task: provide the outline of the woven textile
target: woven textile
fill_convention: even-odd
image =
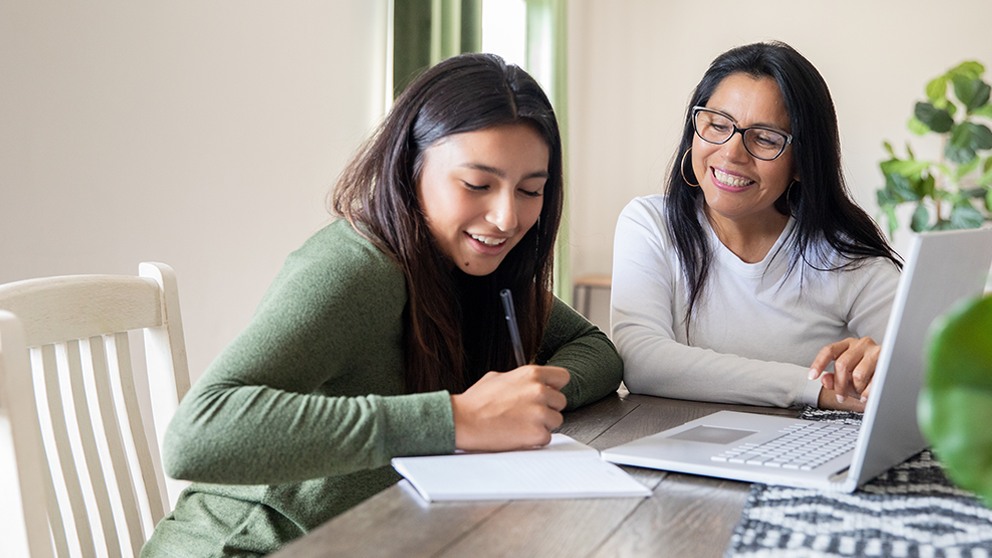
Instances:
[[[992,558],[992,511],[970,493],[957,488],[946,478],[940,466],[927,449],[865,484],[853,494],[846,494],[754,484],[740,521],[734,531],[725,557],[800,557],[869,556],[973,558]],[[828,420],[854,424],[860,423],[860,414],[817,410],[808,407],[799,418],[810,420]]]

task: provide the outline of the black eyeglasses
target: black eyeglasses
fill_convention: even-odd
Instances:
[[[695,132],[703,140],[709,143],[718,145],[723,144],[730,140],[735,133],[740,133],[743,139],[745,148],[749,154],[760,160],[769,161],[778,158],[792,141],[792,135],[764,127],[756,126],[745,128],[739,128],[730,116],[701,106],[695,106],[692,110],[692,121]]]

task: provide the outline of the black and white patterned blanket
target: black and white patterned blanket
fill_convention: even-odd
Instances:
[[[873,556],[923,558],[992,558],[992,510],[970,493],[957,488],[946,478],[940,466],[928,449],[865,484],[852,495],[754,484],[740,521],[734,531],[724,558],[757,557],[828,557]],[[811,420],[827,420],[860,424],[860,414],[826,411],[807,408],[800,418]]]

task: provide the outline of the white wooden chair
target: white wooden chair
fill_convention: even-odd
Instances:
[[[29,549],[33,558],[80,556],[137,556],[153,527],[172,507],[184,484],[164,477],[159,450],[164,430],[180,399],[190,388],[175,274],[169,266],[159,263],[140,263],[138,276],[84,275],[33,279],[0,285],[0,402],[8,412]],[[128,332],[144,330],[145,363],[132,365]]]

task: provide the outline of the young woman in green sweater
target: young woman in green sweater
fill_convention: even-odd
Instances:
[[[401,96],[382,125],[346,170],[330,202],[341,218],[314,235],[288,259],[245,329],[216,359],[182,401],[165,437],[164,462],[170,476],[195,481],[144,547],[142,557],[255,556],[267,554],[400,479],[389,465],[391,457],[451,453],[456,450],[506,450],[545,444],[562,420],[561,412],[595,400],[617,390],[623,365],[608,337],[551,294],[554,241],[561,217],[563,194],[561,139],[552,107],[536,82],[527,73],[495,56],[474,54],[453,57],[424,72]],[[498,293],[506,287],[513,293],[526,365],[517,365]]]

